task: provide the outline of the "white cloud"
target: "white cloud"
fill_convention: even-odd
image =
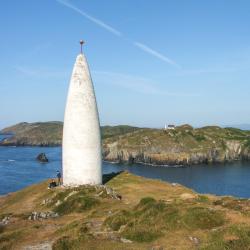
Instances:
[[[135,47],[136,46],[145,52],[152,55],[153,56],[163,61],[176,67],[180,69],[182,67],[176,63],[176,62],[162,54],[158,52],[153,49],[142,43],[136,42],[134,42]]]
[[[80,14],[89,20],[108,31],[113,34],[120,37],[123,35],[120,31],[107,24],[103,21],[94,17],[83,11],[78,8],[72,4],[65,0],[55,0],[59,3],[71,9]],[[180,69],[182,67],[181,66],[171,59],[160,53],[142,43],[138,42],[132,42],[136,47],[149,54],[163,61]],[[128,39],[125,40],[129,41]]]
[[[17,66],[16,65],[15,70],[23,75],[27,76],[27,77],[52,78],[60,78],[69,77],[70,73],[67,71],[55,71],[44,69],[38,69],[22,66]]]
[[[114,28],[107,24],[101,20],[94,17],[81,10],[75,6],[71,4],[67,1],[61,0],[55,0],[59,3],[71,9],[80,14],[92,22],[96,24],[105,29],[111,33],[117,36],[122,36],[122,33]]]
[[[184,97],[190,97],[199,96],[198,94],[192,93],[170,92],[165,90],[158,87],[156,83],[152,80],[138,76],[136,76],[125,74],[118,73],[114,72],[100,71],[93,71],[93,77],[96,83],[103,84],[107,84],[127,89],[133,92],[142,93],[140,94],[156,95],[163,96]]]

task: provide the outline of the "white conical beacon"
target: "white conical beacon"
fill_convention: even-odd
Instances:
[[[71,77],[65,112],[63,134],[63,144],[62,148],[63,160],[63,184],[67,186],[75,186],[89,184],[91,185],[102,184],[102,168],[101,145],[101,141],[99,119],[94,89],[87,61],[82,51],[83,40],[80,41],[81,47],[81,53],[77,56]]]

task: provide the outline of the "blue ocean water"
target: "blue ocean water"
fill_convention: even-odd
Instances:
[[[184,167],[173,167],[147,166],[139,164],[130,165],[120,164],[114,164],[103,162],[103,173],[118,172],[116,171],[126,170],[137,175],[138,175],[170,182],[176,182],[191,188],[200,193],[210,193],[220,195],[231,195],[241,197],[250,198],[250,162],[236,162],[227,164],[200,165]],[[0,147],[0,195],[16,191],[29,185],[46,179],[55,177],[57,170],[61,170],[61,147]],[[40,163],[36,161],[36,157],[41,152],[45,153],[49,159],[49,163]]]

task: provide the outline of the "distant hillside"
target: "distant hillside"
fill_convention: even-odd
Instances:
[[[139,163],[143,163],[159,165],[194,164],[220,162],[239,160],[246,160],[250,159],[250,131],[245,131],[233,128],[222,128],[215,126],[211,126],[195,129],[188,125],[184,125],[175,128],[177,129],[164,131],[163,129],[142,129],[117,137],[106,138],[103,142],[103,152],[105,160],[114,162]]]
[[[62,141],[63,122],[53,121],[51,122],[45,122],[29,123],[25,122],[14,125],[4,129],[0,131],[1,134],[13,134],[13,137],[7,138],[4,141],[0,142],[0,145],[5,146],[11,145],[22,146],[54,146],[61,145]],[[130,126],[124,125],[119,126],[105,126],[101,127],[101,134],[103,139],[131,132],[138,130],[138,128]]]
[[[236,124],[238,125],[233,125],[227,126],[225,127],[230,127],[237,128],[243,130],[249,130],[250,132],[250,124]]]
[[[3,133],[9,134],[7,133],[13,133],[14,135],[13,137],[7,138],[0,143],[0,145],[8,145],[25,146],[29,145],[40,146],[48,146],[46,145],[53,146],[60,145],[62,140],[62,134],[63,122],[43,122],[31,123],[23,122],[10,127],[8,127],[0,131],[3,135]]]
[[[124,134],[136,131],[141,128],[135,127],[134,127],[126,125],[120,125],[116,126],[102,126],[101,129],[102,139],[106,139],[107,138]]]

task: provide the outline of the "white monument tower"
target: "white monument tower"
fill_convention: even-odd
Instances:
[[[70,83],[67,100],[65,112],[63,134],[63,184],[67,186],[74,186],[88,184],[94,185],[102,183],[102,168],[101,147],[101,143],[99,119],[95,95],[91,77],[87,61],[82,51],[82,46],[84,42],[80,40],[81,48],[81,52],[77,57],[73,70]]]

